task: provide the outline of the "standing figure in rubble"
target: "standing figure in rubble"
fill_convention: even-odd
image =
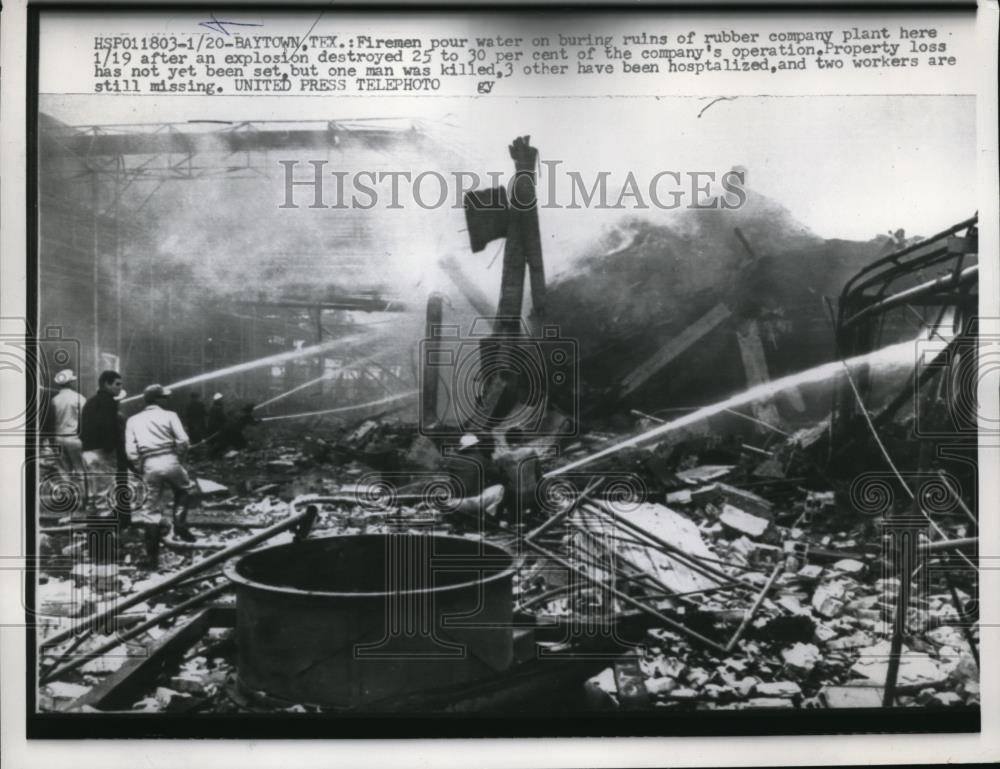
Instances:
[[[190,399],[185,414],[188,432],[192,445],[200,443],[206,436],[206,422],[207,410],[198,392],[191,392]]]
[[[158,384],[152,384],[144,390],[145,409],[127,420],[125,432],[126,455],[141,471],[146,487],[146,498],[144,508],[141,513],[133,515],[133,520],[143,522],[148,565],[154,568],[158,565],[161,528],[170,528],[163,520],[164,495],[168,487],[173,493],[173,528],[176,535],[187,542],[196,540],[186,525],[186,505],[190,480],[181,460],[189,445],[189,439],[177,414],[163,407],[171,392]]]
[[[253,416],[254,404],[247,404],[238,412],[229,417],[222,429],[221,440],[221,450],[229,449],[242,450],[248,446],[244,432],[245,428],[260,422]]]
[[[127,464],[125,459],[118,404],[123,385],[122,377],[117,371],[107,370],[100,374],[98,381],[98,391],[83,405],[81,432],[83,456],[90,480],[90,505],[96,505],[99,496],[113,490],[113,494],[109,498],[112,511],[127,519],[121,522],[126,525],[129,511],[122,506],[126,495],[124,489],[127,484]]]
[[[223,443],[221,434],[226,423],[226,417],[224,405],[224,397],[221,392],[216,392],[213,397],[212,404],[208,411],[206,426],[206,435],[205,439],[208,443],[214,455],[220,453]]]
[[[59,448],[58,466],[61,479],[70,483],[76,488],[81,508],[85,506],[88,493],[86,472],[82,452],[82,443],[80,437],[80,418],[85,399],[74,388],[77,378],[71,369],[63,369],[54,376],[54,383],[59,389],[51,402],[54,418],[54,443]]]

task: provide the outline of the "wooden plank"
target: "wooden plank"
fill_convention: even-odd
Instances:
[[[677,357],[730,317],[731,312],[725,304],[719,303],[644,362],[630,372],[622,381],[621,397],[625,397],[640,387]]]
[[[737,332],[737,340],[745,373],[747,386],[751,387],[769,382],[770,377],[765,354],[759,332],[758,324],[754,319],[741,324]],[[783,423],[774,404],[765,401],[756,401],[750,404],[756,419],[774,426],[779,426]],[[765,432],[766,428],[758,425],[757,432]]]
[[[128,709],[160,671],[170,658],[181,654],[199,640],[212,627],[233,627],[235,623],[235,609],[231,607],[209,607],[196,614],[190,621],[176,628],[147,647],[147,654],[128,659],[119,670],[112,674],[86,694],[74,701],[66,710],[74,710],[86,705],[100,710]]]

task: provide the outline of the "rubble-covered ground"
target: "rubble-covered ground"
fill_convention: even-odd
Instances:
[[[776,447],[768,460],[745,448],[703,442],[672,446],[667,453],[651,451],[619,454],[618,464],[646,480],[645,498],[620,510],[699,562],[742,581],[733,591],[706,590],[703,576],[657,550],[622,541],[617,556],[635,567],[652,573],[684,597],[648,601],[683,624],[723,644],[736,632],[739,639],[725,655],[707,648],[683,632],[656,623],[627,657],[637,664],[643,686],[619,693],[613,666],[585,683],[590,708],[645,707],[657,709],[880,707],[889,661],[891,608],[900,586],[882,552],[878,521],[858,514],[833,492],[800,486],[796,468]],[[407,495],[368,494],[379,469],[405,467],[414,459],[415,432],[403,425],[369,423],[331,437],[259,434],[250,449],[213,458],[195,452],[187,462],[202,491],[189,520],[199,540],[192,545],[168,537],[156,572],[141,568],[142,536],[127,530],[121,538],[117,569],[95,568],[85,538],[72,533],[72,515],[44,517],[39,551],[43,559],[36,595],[43,639],[121,598],[151,587],[193,562],[291,514],[289,500],[301,494],[337,495],[342,501],[324,505],[311,536],[383,532],[400,527],[477,536],[476,524]],[[948,586],[929,579],[914,595],[896,689],[898,706],[979,705],[978,665],[958,617],[977,599],[974,580]],[[197,641],[132,703],[131,710],[146,712],[230,712],[262,707],[231,696],[235,643],[232,629],[216,628]],[[65,710],[146,647],[192,617],[187,613],[154,627],[40,687],[42,710]],[[528,558],[515,582],[515,601],[540,616],[624,609],[618,601],[584,608],[547,580],[539,562]],[[116,624],[120,633],[226,579],[216,568],[190,582],[123,611]],[[41,657],[42,672],[107,643],[112,636],[92,633],[80,643],[63,642]],[[956,516],[935,521],[949,539],[973,535],[970,521]],[[485,535],[505,545],[524,531],[488,520]],[[564,453],[562,462],[611,438],[591,435]],[[579,518],[576,525],[558,528],[564,546],[580,535]],[[291,541],[287,531],[266,544]],[[978,644],[974,626],[967,633]]]

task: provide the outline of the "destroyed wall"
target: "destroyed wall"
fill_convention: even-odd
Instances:
[[[785,208],[750,190],[746,207],[735,211],[683,211],[666,221],[639,217],[626,218],[583,254],[573,269],[550,284],[548,317],[580,344],[585,413],[597,418],[607,414],[608,396],[618,399],[623,379],[639,365],[721,303],[730,314],[634,392],[623,403],[650,413],[668,407],[700,405],[745,388],[748,380],[740,365],[718,365],[741,359],[736,332],[748,321],[756,321],[772,379],[834,359],[833,329],[825,298],[835,300],[847,278],[886,250],[888,239],[882,235],[866,242],[822,239],[795,221]],[[820,396],[802,416],[805,421],[824,415],[830,403]]]

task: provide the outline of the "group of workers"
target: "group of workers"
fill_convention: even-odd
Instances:
[[[86,401],[77,390],[77,377],[71,369],[59,370],[53,381],[58,390],[50,402],[51,420],[50,427],[60,479],[74,485],[86,511],[96,512],[98,498],[108,498],[111,513],[118,516],[119,528],[142,525],[147,567],[156,568],[163,533],[171,528],[163,515],[167,490],[172,493],[172,526],[175,537],[191,543],[196,539],[186,523],[190,497],[194,486],[182,462],[191,447],[206,442],[211,453],[218,456],[228,448],[245,448],[244,427],[255,422],[250,405],[231,418],[226,415],[222,394],[216,392],[211,409],[205,409],[198,394],[193,392],[186,412],[187,429],[176,412],[166,408],[172,391],[158,384],[149,385],[143,392],[145,408],[127,419],[118,410],[126,395],[121,374],[110,369],[99,374],[97,392]],[[130,472],[142,479],[138,495],[132,492],[129,483]],[[131,504],[133,498],[140,503],[135,510]]]

